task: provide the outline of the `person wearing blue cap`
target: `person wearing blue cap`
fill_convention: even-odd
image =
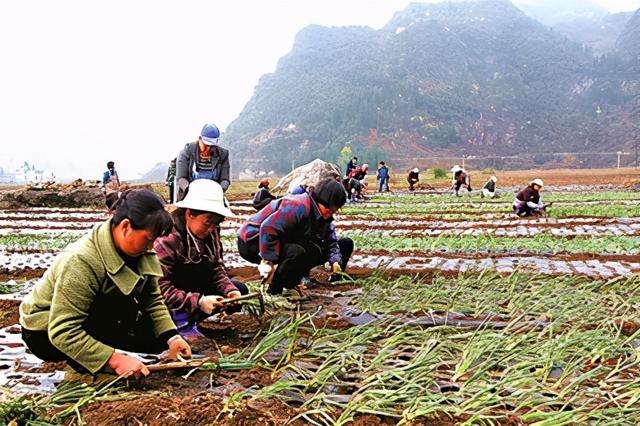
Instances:
[[[230,176],[229,151],[217,145],[220,134],[218,127],[214,124],[209,123],[205,124],[197,141],[186,144],[184,148],[179,154],[177,159],[174,196],[173,202],[181,201],[185,197],[190,183],[198,179],[209,179],[218,182],[225,192],[230,185]]]

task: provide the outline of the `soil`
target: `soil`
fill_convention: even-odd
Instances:
[[[253,401],[246,401],[229,413],[223,413],[224,403],[222,397],[204,392],[179,397],[171,396],[142,394],[133,399],[117,401],[108,401],[93,403],[81,412],[83,421],[87,424],[96,425],[135,425],[162,426],[197,425],[264,425],[268,426],[282,425],[295,416],[297,410],[277,400]],[[290,424],[297,425],[305,424],[301,421]]]
[[[19,269],[11,269],[0,267],[0,282],[5,282],[11,280],[27,280],[42,277],[46,270],[47,269],[42,268],[38,268],[32,269],[33,268]]]
[[[0,328],[7,327],[18,323],[19,317],[19,311],[18,309],[21,302],[13,300],[0,300]]]

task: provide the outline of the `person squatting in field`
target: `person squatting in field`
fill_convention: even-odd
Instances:
[[[492,199],[495,198],[499,198],[499,197],[496,190],[496,184],[497,180],[498,180],[496,176],[491,176],[490,178],[481,189],[481,198],[488,198]]]
[[[199,322],[208,317],[221,306],[220,301],[225,298],[233,299],[249,292],[243,283],[229,279],[223,261],[223,252],[219,232],[221,222],[227,217],[235,217],[234,213],[226,207],[223,190],[219,184],[211,180],[197,180],[192,183],[186,196],[183,200],[175,204],[176,209],[171,215],[175,226],[168,235],[158,238],[153,245],[162,266],[163,275],[159,280],[160,290],[174,322],[181,332],[189,332]]]
[[[353,241],[348,238],[337,238],[332,216],[346,203],[346,193],[343,186],[337,180],[329,178],[320,182],[316,187],[310,187],[307,193],[296,195],[288,195],[273,201],[243,224],[238,233],[238,247],[240,255],[247,261],[257,264],[261,277],[268,278],[273,271],[273,277],[269,289],[271,294],[280,294],[284,288],[291,289],[299,285],[302,278],[308,276],[311,268],[324,264],[336,274],[344,271],[353,251]]]
[[[368,171],[368,164],[364,164],[360,167],[357,167],[352,169],[348,176],[343,181],[343,186],[347,192],[349,201],[362,200],[367,200],[363,193],[366,189],[366,179]]]
[[[419,170],[418,168],[414,168],[409,171],[409,172],[407,176],[407,181],[409,184],[409,191],[414,191],[414,187],[419,181]]]
[[[269,187],[270,183],[267,177],[260,180],[258,187],[258,191],[255,193],[252,204],[255,210],[258,211],[263,208],[273,200],[277,198],[269,192]]]
[[[191,182],[201,179],[213,180],[219,184],[225,192],[231,184],[230,175],[229,151],[217,145],[220,132],[217,126],[213,124],[205,124],[197,141],[186,144],[182,151],[178,154],[177,161],[175,183],[175,197],[174,202],[180,201],[185,197]]]
[[[540,193],[543,187],[543,181],[538,178],[531,181],[529,185],[518,192],[513,202],[513,209],[516,215],[525,217],[532,216],[539,216],[543,214],[545,207]]]
[[[467,191],[470,193],[472,189],[470,181],[471,179],[470,175],[462,168],[458,165],[453,165],[455,166],[451,169],[452,175],[452,184],[451,189],[455,189],[455,196],[461,196],[460,192],[459,192],[462,187],[466,187]]]
[[[110,369],[118,375],[146,375],[150,372],[140,361],[116,350],[150,353],[159,353],[168,348],[169,358],[176,359],[178,355],[191,357],[191,348],[179,334],[162,297],[158,283],[163,271],[156,255],[151,249],[156,238],[169,233],[173,223],[165,208],[165,202],[159,195],[147,190],[130,190],[122,193],[115,205],[113,216],[64,250],[20,306],[20,319],[23,340],[34,355],[46,361],[67,361],[75,370],[93,374]]]

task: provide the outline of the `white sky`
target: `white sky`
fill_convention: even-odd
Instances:
[[[115,0],[106,2],[59,0],[5,1],[0,6],[0,166],[23,159],[52,171],[59,177],[97,179],[105,168],[106,160],[114,160],[122,178],[134,178],[159,161],[170,161],[185,143],[194,140],[205,122],[214,122],[224,129],[239,113],[248,100],[261,75],[275,70],[278,59],[290,51],[296,33],[305,26],[314,23],[330,26],[367,25],[376,28],[383,26],[395,12],[404,8],[410,0],[231,0],[217,1]],[[640,7],[640,0],[596,0],[611,11],[630,10]]]

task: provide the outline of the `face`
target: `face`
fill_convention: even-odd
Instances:
[[[534,190],[538,191],[539,193],[542,189],[542,187],[538,185],[535,185],[534,183]]]
[[[326,220],[330,219],[339,209],[339,208],[334,206],[334,207],[329,208],[320,203],[317,203],[320,214]]]
[[[201,137],[200,137],[198,141],[199,149],[201,155],[206,157],[210,155],[213,148],[213,146],[208,145],[204,143]]]
[[[191,233],[197,237],[203,239],[213,232],[217,226],[224,220],[224,216],[214,213],[205,213],[198,215],[193,215],[190,209],[187,209],[185,215],[186,225]]]
[[[116,245],[125,255],[133,257],[139,256],[152,249],[155,236],[151,230],[141,229],[134,229],[129,219],[125,219],[113,229],[113,233],[114,241]]]

